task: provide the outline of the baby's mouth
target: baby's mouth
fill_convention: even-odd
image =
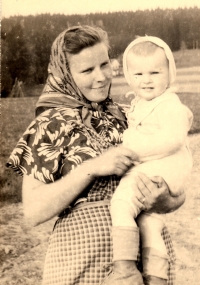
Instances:
[[[155,89],[152,87],[146,87],[141,89],[144,91],[147,92],[151,92]]]

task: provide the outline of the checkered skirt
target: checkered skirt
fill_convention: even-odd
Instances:
[[[111,220],[109,209],[109,202],[104,201],[80,204],[71,211],[58,219],[53,230],[53,232],[50,238],[49,245],[46,257],[43,279],[43,285],[73,285],[77,284],[81,285],[100,284],[108,273],[109,267],[112,261],[112,241],[110,236]],[[168,285],[174,285],[174,273],[175,257],[170,236],[166,228],[163,230],[163,237],[170,257],[168,277]],[[138,266],[140,262],[140,255],[138,255]]]

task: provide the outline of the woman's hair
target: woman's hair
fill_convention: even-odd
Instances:
[[[85,48],[94,46],[95,45],[99,43],[104,43],[108,49],[109,51],[109,44],[107,32],[98,27],[93,27],[85,25],[83,26],[75,26],[66,31],[64,38],[64,51],[65,51],[70,54],[76,54],[78,53]]]
[[[131,48],[130,51],[131,52],[135,54],[135,55],[144,56],[152,55],[156,50],[158,48],[162,48],[160,47],[154,43],[149,41],[144,41],[146,42],[142,42],[138,43]]]

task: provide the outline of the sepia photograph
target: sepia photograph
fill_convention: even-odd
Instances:
[[[0,199],[0,285],[194,285],[198,285],[200,278],[200,81],[200,0],[152,1],[112,0],[1,0],[1,104]]]

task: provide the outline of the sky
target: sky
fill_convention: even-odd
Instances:
[[[175,9],[181,7],[192,7],[196,6],[200,8],[200,0],[137,0],[1,0],[2,10],[2,16],[7,18],[11,16],[18,15],[35,15],[44,13],[57,14],[63,14],[67,15],[74,14],[84,14],[100,12],[107,13],[105,12],[126,11],[132,11],[150,9],[154,9],[158,7],[163,9],[167,8],[171,8]]]

